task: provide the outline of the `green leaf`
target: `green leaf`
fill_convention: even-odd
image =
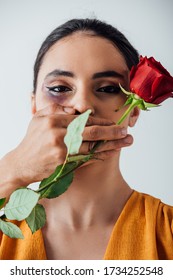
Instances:
[[[150,103],[143,101],[145,102],[143,102],[146,109],[149,108],[158,107],[159,105],[151,103]]]
[[[53,183],[54,183],[58,180],[59,176],[58,178],[59,173],[62,168],[63,165],[58,165],[54,172],[54,173],[49,176],[49,177],[42,180],[39,186],[39,188],[38,192],[40,192],[40,189],[42,189],[49,186]],[[68,162],[70,163],[66,163],[62,172],[60,178],[65,176],[65,175],[69,173],[75,169],[77,168],[78,164],[78,162]]]
[[[6,198],[2,198],[1,200],[0,198],[0,210],[2,208],[5,202]]]
[[[79,155],[71,156],[67,158],[67,163],[78,161],[86,162],[92,158],[93,158],[93,155],[91,154],[87,155]]]
[[[6,235],[12,238],[18,238],[23,239],[24,237],[22,233],[22,232],[19,227],[18,227],[14,224],[10,222],[2,221],[4,220],[0,219],[0,230]]]
[[[56,182],[51,184],[50,186],[45,188],[40,191],[41,198],[53,198],[57,197],[65,192],[68,188],[72,182],[73,180],[73,172],[70,173],[64,177],[57,180],[59,181]]]
[[[43,206],[39,204],[37,204],[33,209],[29,216],[26,219],[26,221],[28,225],[31,230],[32,233],[36,232],[39,229],[43,227],[46,221],[46,215],[45,210]]]
[[[57,178],[59,173],[62,168],[63,165],[62,164],[58,166],[57,167],[53,173],[47,178],[44,178],[39,185],[39,188],[45,187],[56,181]]]
[[[9,201],[6,205],[4,209],[5,214],[7,218],[13,220],[17,220],[19,221],[24,219],[29,216],[33,208],[37,203],[40,195],[34,191],[26,188],[22,188],[24,189],[18,189],[11,194]]]
[[[87,121],[90,113],[91,113],[91,111],[90,109],[80,115],[76,118],[69,124],[67,128],[67,132],[65,136],[64,141],[67,147],[68,153],[68,154],[73,155],[78,153],[81,145],[82,143],[82,134],[83,132]]]

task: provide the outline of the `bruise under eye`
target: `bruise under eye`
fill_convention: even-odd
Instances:
[[[57,83],[53,85],[49,85],[45,83],[43,83],[42,87],[42,91],[45,97],[52,102],[57,104],[60,105],[64,106],[65,103],[69,97],[72,90],[71,87],[69,87],[63,84]]]

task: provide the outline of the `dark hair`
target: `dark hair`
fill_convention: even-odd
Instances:
[[[130,70],[132,66],[138,64],[139,60],[139,55],[137,51],[130,43],[127,39],[119,30],[108,24],[99,20],[95,19],[91,19],[85,18],[87,19],[73,19],[68,21],[61,25],[51,32],[49,36],[45,40],[42,44],[39,51],[35,61],[34,70],[34,75],[33,88],[34,93],[36,90],[38,73],[44,57],[47,52],[55,43],[61,39],[74,33],[80,31],[92,31],[93,35],[99,36],[109,40],[115,45],[116,45],[121,52],[124,57],[126,62],[129,69]]]

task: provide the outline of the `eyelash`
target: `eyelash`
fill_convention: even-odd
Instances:
[[[71,89],[66,86],[58,85],[60,86],[47,87],[49,86],[45,87],[51,92],[55,93],[59,93],[71,91]],[[57,89],[59,90],[56,90]]]
[[[55,96],[56,96],[56,93],[58,96],[58,92],[60,94],[65,92],[66,93],[70,91],[72,91],[72,89],[66,86],[60,85],[58,86],[46,87],[51,94]],[[109,85],[107,86],[101,87],[95,91],[100,92],[108,94],[118,94],[120,92],[120,88],[119,86]]]
[[[120,91],[120,87],[119,86],[109,85],[110,86],[105,86],[98,89],[97,91],[100,92],[111,94],[118,94]]]

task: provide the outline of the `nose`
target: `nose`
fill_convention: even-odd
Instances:
[[[71,106],[72,104],[73,109],[75,109],[75,114],[77,115],[82,113],[88,110],[89,108],[91,111],[91,115],[94,115],[95,112],[94,99],[89,91],[78,91],[80,92],[76,93],[74,97]]]

